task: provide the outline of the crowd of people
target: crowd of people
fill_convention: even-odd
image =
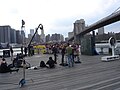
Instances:
[[[10,54],[11,62],[13,63],[9,64],[7,63],[5,58],[3,55],[0,59],[0,73],[5,73],[10,72],[11,73],[15,71],[18,72],[20,67],[22,67],[22,65],[23,57],[27,56],[26,48],[24,48],[25,55],[24,53],[23,55],[23,48],[21,48],[21,53],[17,54],[15,58],[14,56],[14,52],[12,47],[10,47]]]
[[[12,69],[11,68],[11,63],[9,66],[7,63],[5,59],[6,58],[2,58],[0,61],[0,73],[5,73],[10,72],[11,73],[15,71],[18,72],[20,70],[18,68]]]
[[[40,63],[40,67],[55,68],[55,64],[57,64],[57,60],[58,54],[61,54],[62,58],[61,56],[61,61],[60,65],[63,66],[73,67],[74,65],[74,63],[81,63],[80,58],[80,49],[79,45],[76,44],[75,46],[75,44],[71,45],[68,43],[67,44],[65,43],[63,44],[53,44],[48,46],[48,45],[46,46],[47,52],[47,54],[53,54],[53,57],[55,58],[49,57],[49,58],[47,62],[46,61],[46,65],[44,61],[41,61]],[[24,48],[24,50],[23,49],[23,47],[21,47],[21,54],[17,54],[15,59],[14,57],[13,59],[13,50],[11,46],[10,50],[11,54],[12,67],[14,67],[19,68],[22,63],[22,62],[20,59],[19,61],[20,55],[22,59],[23,56],[27,56],[27,48]],[[0,62],[0,73],[10,72],[17,71],[20,69],[11,69],[11,65],[8,65],[5,59],[6,58],[2,58]],[[22,52],[24,51],[24,53]]]
[[[80,58],[80,49],[79,45],[74,45],[76,44],[70,45],[69,43],[65,44],[67,43],[63,44],[58,44],[50,45],[46,47],[48,51],[47,50],[48,54],[53,54],[54,58],[53,61],[54,59],[54,64],[57,64],[57,58],[58,54],[61,54],[62,56],[60,65],[65,66],[73,67],[74,65],[74,63],[81,63]]]

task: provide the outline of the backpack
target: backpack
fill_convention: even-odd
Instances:
[[[46,67],[46,65],[44,61],[41,61],[40,63],[40,67]]]

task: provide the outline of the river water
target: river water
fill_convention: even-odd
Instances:
[[[109,43],[98,43],[100,44],[96,44],[96,50],[99,54],[102,50],[103,52],[103,54],[109,54],[109,49],[111,48]],[[115,47],[115,54],[118,54],[116,55],[120,54],[120,43],[117,43]]]
[[[96,44],[96,50],[99,54],[102,50],[103,52],[103,54],[108,54],[109,52],[109,47],[110,49],[109,43],[98,43],[100,44]],[[116,54],[120,54],[120,43],[117,43],[115,51]],[[17,53],[21,53],[21,48],[13,48],[14,52],[14,55],[17,55]],[[8,49],[0,49],[0,56],[3,55],[3,50],[10,50]]]
[[[17,53],[21,53],[21,48],[13,48],[14,54],[15,55],[17,55]],[[4,55],[3,54],[3,50],[10,50],[8,49],[0,49],[0,56]]]

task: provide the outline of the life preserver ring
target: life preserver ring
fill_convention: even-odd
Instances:
[[[109,44],[110,48],[115,47],[116,47],[116,43],[117,43],[115,38],[114,37],[110,37],[109,40]]]

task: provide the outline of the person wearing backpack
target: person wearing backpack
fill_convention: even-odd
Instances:
[[[40,63],[40,67],[46,67],[46,65],[44,61],[41,61]]]

